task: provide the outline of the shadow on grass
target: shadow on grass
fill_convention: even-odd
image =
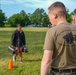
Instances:
[[[40,59],[35,59],[37,60],[33,59],[31,60],[22,60],[25,62],[37,62],[42,60]]]

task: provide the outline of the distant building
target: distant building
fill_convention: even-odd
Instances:
[[[72,15],[72,24],[76,24],[76,14],[74,15]]]

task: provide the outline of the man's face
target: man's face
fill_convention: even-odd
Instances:
[[[48,10],[48,14],[49,20],[54,27],[56,25],[55,14],[53,12],[49,12]]]
[[[23,27],[19,26],[16,28],[20,31],[22,28]]]

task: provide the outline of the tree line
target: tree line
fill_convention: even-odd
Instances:
[[[28,14],[23,10],[20,11],[20,13],[14,14],[7,19],[8,18],[4,15],[6,14],[2,12],[4,11],[0,10],[0,27],[3,27],[8,26],[9,23],[10,27],[16,27],[17,24],[21,24],[23,27],[26,26],[33,24],[37,26],[40,25],[44,26],[42,27],[47,27],[48,25],[49,23],[50,25],[49,19],[47,14],[43,8],[39,9],[41,8],[37,8],[34,12],[35,13],[30,14],[32,13],[28,13]],[[70,14],[68,9],[66,12],[66,17],[68,22],[71,22],[71,15],[72,15],[76,14],[76,9],[72,12]],[[6,25],[5,26],[5,24],[6,24]]]

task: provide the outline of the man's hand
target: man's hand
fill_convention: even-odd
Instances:
[[[14,45],[11,45],[11,47],[14,47]]]

